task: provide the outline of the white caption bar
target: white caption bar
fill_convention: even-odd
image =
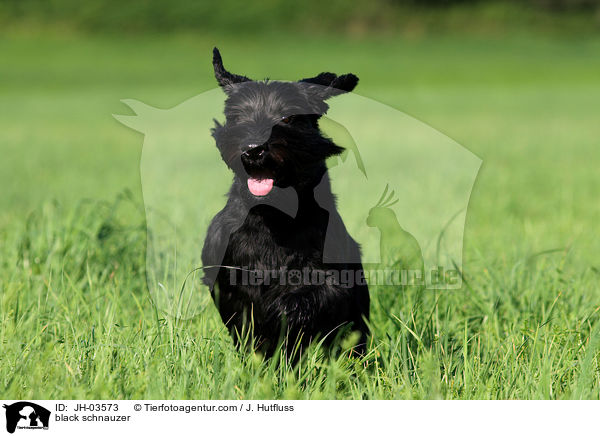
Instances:
[[[484,401],[283,401],[153,401],[141,400],[100,401],[0,400],[5,407],[0,414],[0,434],[31,435],[134,435],[194,434],[293,435],[362,435],[389,434],[418,435],[422,434],[461,435],[551,434],[579,434],[595,428],[597,410],[599,406],[597,402],[517,401],[490,402]],[[41,433],[34,430],[46,430]]]

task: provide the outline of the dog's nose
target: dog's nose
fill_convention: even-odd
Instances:
[[[263,156],[265,149],[264,147],[257,144],[248,144],[242,148],[242,155],[248,158],[255,160]]]

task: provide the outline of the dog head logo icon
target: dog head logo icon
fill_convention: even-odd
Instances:
[[[8,405],[4,405],[6,416],[6,428],[9,433],[14,433],[16,429],[48,429],[50,416],[51,412],[45,408],[32,402],[21,401]]]

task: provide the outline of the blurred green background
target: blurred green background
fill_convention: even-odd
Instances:
[[[484,158],[516,153],[544,153],[539,164],[556,177],[566,177],[556,167],[565,162],[563,158],[552,159],[544,148],[561,136],[573,143],[572,135],[594,136],[579,126],[597,115],[593,109],[597,90],[600,2],[587,0],[534,0],[523,2],[432,0],[424,2],[380,0],[369,2],[305,2],[300,5],[275,0],[251,5],[239,2],[131,1],[3,0],[0,4],[0,116],[1,176],[0,223],[10,211],[26,212],[46,199],[108,198],[124,186],[139,192],[137,160],[141,144],[140,136],[121,127],[110,116],[124,111],[119,99],[134,98],[164,109],[215,86],[210,61],[210,48],[219,45],[230,68],[256,78],[268,77],[294,80],[323,70],[356,72],[362,80],[356,92],[378,100],[427,122]],[[574,160],[578,154],[561,142],[554,152]],[[566,117],[573,125],[556,122]],[[589,155],[583,163],[592,165]],[[524,140],[530,134],[538,138]]]
[[[258,3],[236,2],[140,1],[0,0],[0,313],[1,317],[0,396],[153,397],[289,397],[598,398],[597,344],[591,340],[600,305],[600,240],[595,230],[600,217],[598,169],[600,165],[600,2],[588,0],[476,1],[429,1],[287,2],[276,0]],[[119,100],[130,97],[166,109],[215,86],[210,58],[212,46],[220,47],[229,70],[256,78],[298,79],[324,71],[357,73],[361,80],[356,92],[410,114],[452,138],[484,160],[467,213],[464,255],[466,292],[429,296],[429,305],[420,306],[408,295],[386,295],[373,289],[374,348],[390,361],[381,363],[379,378],[363,374],[341,389],[334,380],[347,380],[348,368],[329,371],[333,386],[293,379],[278,384],[247,361],[240,363],[216,320],[183,325],[157,319],[145,294],[143,218],[139,169],[142,135],[119,124],[111,115],[129,113]],[[198,337],[216,334],[227,344],[222,355],[197,345]],[[202,360],[213,369],[218,359],[228,364],[210,374],[216,383],[207,385],[208,373],[196,373],[190,362]],[[121,211],[117,221],[112,201],[124,192],[136,207]]]
[[[0,6],[0,23],[13,27],[42,26],[91,32],[153,33],[186,31],[257,35],[268,31],[281,32],[298,31],[325,34],[333,32],[364,34],[385,32],[407,34],[449,30],[459,31],[492,30],[510,31],[519,26],[531,26],[547,28],[577,30],[597,28],[600,21],[598,0],[378,0],[360,0],[352,2],[337,0],[326,2],[315,0],[294,3],[280,0],[247,3],[234,0],[223,0],[219,2],[190,2],[183,0],[164,2],[153,0],[135,0],[124,2],[117,0],[92,0],[85,2],[70,0],[3,0]]]

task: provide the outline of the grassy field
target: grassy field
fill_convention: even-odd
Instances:
[[[416,398],[507,399],[600,398],[600,287],[599,186],[600,37],[583,39],[518,35],[506,38],[445,36],[410,39],[387,37],[354,40],[338,37],[298,40],[262,37],[237,40],[194,36],[139,37],[0,36],[0,44],[0,302],[0,397],[7,398],[334,399]],[[459,291],[404,291],[372,287],[372,339],[366,362],[322,359],[313,349],[299,367],[291,369],[237,353],[214,308],[187,322],[166,317],[153,308],[145,283],[145,227],[139,175],[139,160],[143,137],[116,122],[110,114],[128,112],[118,100],[131,97],[164,109],[215,86],[210,63],[210,48],[219,45],[231,70],[251,76],[295,79],[326,70],[356,73],[362,79],[357,92],[406,112],[448,135],[484,159],[468,210],[464,251],[465,286]]]

